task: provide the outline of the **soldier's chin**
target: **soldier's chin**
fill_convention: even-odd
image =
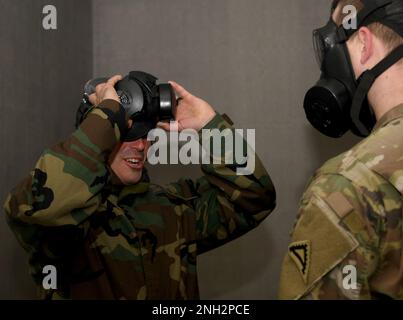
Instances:
[[[136,184],[141,180],[142,174],[142,170],[137,170],[124,175],[120,178],[122,183],[125,185],[132,185]]]

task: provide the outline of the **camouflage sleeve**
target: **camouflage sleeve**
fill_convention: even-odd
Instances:
[[[43,152],[29,176],[10,192],[4,206],[7,221],[22,246],[30,253],[41,251],[45,256],[52,256],[56,249],[65,252],[75,240],[79,240],[84,230],[80,224],[95,211],[100,201],[99,192],[107,181],[109,176],[106,164],[108,156],[120,138],[120,132],[125,129],[126,125],[124,109],[116,102],[112,100],[106,100],[97,107],[93,109],[77,130],[63,142]]]
[[[233,152],[236,145],[235,136],[237,134],[228,118],[217,114],[203,129],[209,131],[214,130],[224,137],[229,136],[233,143],[231,149],[231,143],[221,145],[221,154],[212,155],[213,138],[207,134],[202,134],[203,130],[199,132],[203,146],[210,145],[209,162],[201,166],[204,176],[195,181],[181,179],[178,183],[171,184],[169,188],[179,194],[185,199],[189,199],[193,210],[196,214],[196,229],[198,244],[198,254],[219,246],[242,235],[255,227],[269,215],[275,207],[276,193],[271,179],[260,160],[241,135],[238,141],[245,151],[249,147],[249,166],[253,163],[251,172],[239,174],[239,170],[245,169],[244,165],[225,163],[224,158]]]
[[[379,265],[380,234],[384,225],[381,199],[371,190],[367,190],[341,175],[335,174],[318,175],[310,184],[301,201],[299,212],[292,234],[292,239],[282,265],[279,295],[280,299],[370,299],[375,297],[376,291],[371,282],[372,277],[376,272]]]

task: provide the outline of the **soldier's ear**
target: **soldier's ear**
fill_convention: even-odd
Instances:
[[[365,27],[361,27],[358,32],[357,40],[360,47],[360,51],[361,56],[360,59],[360,63],[363,65],[367,64],[371,57],[373,56],[374,52],[374,35],[370,30],[369,28]]]

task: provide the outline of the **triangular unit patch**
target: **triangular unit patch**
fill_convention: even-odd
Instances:
[[[307,283],[308,279],[308,275],[310,266],[311,244],[309,240],[294,242],[289,245],[288,249],[288,253],[290,257],[294,262],[303,279],[305,284]]]

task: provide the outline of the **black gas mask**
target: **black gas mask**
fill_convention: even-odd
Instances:
[[[158,121],[170,120],[174,118],[175,110],[177,106],[177,101],[174,90],[170,84],[166,83],[157,84],[157,78],[150,74],[139,71],[132,71],[120,81],[116,83],[115,88],[120,99],[122,105],[130,119],[134,121],[131,129],[126,132],[122,139],[124,141],[133,141],[146,136],[156,125]],[[108,78],[98,78],[88,81],[84,87],[84,91],[83,100],[76,114],[76,126],[77,128],[86,116],[93,107],[89,101],[89,96],[94,93],[97,85],[103,83],[107,82]]]
[[[349,129],[358,136],[365,137],[370,134],[376,122],[376,118],[372,109],[368,104],[367,95],[376,78],[378,77],[403,57],[403,45],[395,49],[372,69],[365,72],[356,80],[346,43],[359,28],[377,22],[387,26],[403,37],[403,0],[362,0],[364,7],[357,15],[357,29],[345,29],[343,25],[337,26],[331,18],[327,25],[313,32],[313,37],[315,53],[322,72],[320,79],[307,93],[304,100],[304,108],[308,120],[317,130],[326,135],[335,138],[342,137]],[[338,1],[334,1],[333,10],[337,5]]]

